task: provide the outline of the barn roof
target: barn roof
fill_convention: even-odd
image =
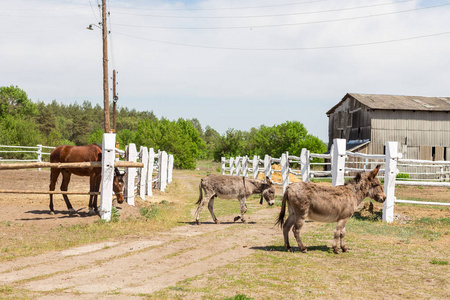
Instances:
[[[349,97],[353,98],[371,109],[390,110],[403,110],[426,111],[450,111],[450,97],[434,97],[412,96],[384,95],[362,94],[347,93],[340,102],[327,112],[327,114],[333,113],[338,106]]]

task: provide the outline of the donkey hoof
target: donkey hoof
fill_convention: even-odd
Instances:
[[[202,223],[198,220],[196,220],[196,224],[199,225]]]
[[[344,253],[348,251],[348,249],[349,248],[345,247],[340,248],[342,249],[342,253],[343,251]]]
[[[289,252],[294,252],[292,248],[290,246],[286,246],[286,251]]]
[[[308,252],[307,248],[303,248],[305,249],[300,249],[302,253],[307,253]]]
[[[338,247],[333,247],[333,253],[338,254],[339,254],[339,252],[337,248]]]
[[[220,224],[220,221],[216,219],[215,221],[214,219],[215,224]]]
[[[242,220],[241,218],[242,223],[247,223],[247,221],[246,220],[242,218]]]
[[[240,216],[236,216],[234,219],[234,222],[238,221],[241,217]]]

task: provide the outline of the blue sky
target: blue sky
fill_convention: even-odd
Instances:
[[[228,128],[245,130],[262,125],[270,126],[293,120],[302,122],[310,133],[328,141],[328,119],[325,114],[348,92],[360,93],[435,96],[450,96],[450,63],[448,57],[450,50],[450,1],[329,0],[151,1],[128,1],[108,0],[109,20],[109,67],[117,70],[119,105],[140,110],[152,110],[159,118],[198,118],[204,128],[208,125],[223,134]],[[39,0],[8,0],[0,2],[0,86],[16,85],[25,90],[33,101],[72,103],[86,100],[103,105],[101,30],[88,31],[85,27],[100,20],[97,0],[61,1]]]

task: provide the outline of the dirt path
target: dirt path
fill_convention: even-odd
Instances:
[[[255,252],[265,250],[265,246],[273,244],[273,240],[281,238],[281,230],[273,225],[279,208],[266,208],[248,216],[248,224],[236,223],[232,222],[234,216],[221,217],[222,224],[214,224],[207,218],[201,226],[189,224],[190,220],[184,225],[162,233],[158,233],[146,239],[130,239],[98,243],[32,257],[21,258],[0,264],[0,285],[10,286],[16,290],[24,289],[37,292],[34,296],[40,299],[65,299],[75,297],[82,299],[97,299],[101,298],[116,299],[138,299],[170,286],[174,286],[178,282],[204,273],[238,260]],[[14,222],[30,222],[39,226],[55,226],[55,222],[90,222],[91,217],[69,218],[60,215],[52,216],[47,214],[46,206],[42,206],[42,211],[29,211],[36,200],[32,197],[21,200],[22,204],[15,208],[23,212],[14,218]],[[179,173],[179,180],[185,184],[192,185],[188,190],[195,190],[199,180]],[[47,203],[47,196],[39,204]],[[12,213],[12,206],[8,206]]]
[[[42,292],[59,291],[49,296],[43,296],[42,299],[60,299],[76,295],[82,299],[115,298],[140,298],[139,294],[150,294],[161,289],[175,285],[179,281],[202,274],[216,268],[235,261],[256,251],[260,251],[273,240],[280,237],[280,229],[273,226],[275,209],[264,209],[251,216],[249,224],[235,223],[230,222],[218,225],[209,223],[200,225],[185,225],[155,236],[151,238],[121,243],[117,242],[105,242],[42,255],[35,257],[28,257],[4,263],[0,267],[0,284],[5,284],[16,288]]]

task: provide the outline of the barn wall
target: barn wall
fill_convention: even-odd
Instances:
[[[351,97],[347,97],[335,111],[329,115],[329,150],[332,144],[334,138],[344,138],[347,140],[370,140],[371,136],[371,112],[369,108],[358,101]]]
[[[384,145],[387,141],[397,141],[399,144],[399,151],[402,152],[405,158],[418,159],[437,160],[450,159],[450,115],[445,112],[413,111],[399,111],[377,110],[372,112],[372,132],[371,137],[372,151],[376,149],[380,150],[380,145]]]

